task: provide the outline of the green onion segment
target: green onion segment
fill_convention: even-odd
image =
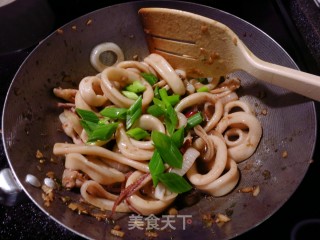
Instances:
[[[167,135],[163,133],[156,131],[152,131],[151,136],[153,142],[160,155],[165,163],[167,163],[171,166],[177,168],[181,168],[182,166],[182,162],[183,158],[181,153],[177,146],[175,144],[173,140]]]
[[[141,140],[145,138],[150,136],[150,134],[145,130],[141,128],[137,127],[136,128],[132,128],[126,132],[127,134],[128,135],[133,138],[137,140]]]
[[[146,90],[146,87],[139,81],[135,81],[131,84],[126,86],[125,89],[127,91],[135,93],[140,93]]]
[[[155,74],[149,73],[141,73],[141,75],[151,86],[155,84],[158,80],[157,76],[153,75]]]
[[[165,171],[165,167],[159,152],[158,153],[157,148],[154,152],[152,157],[148,165],[149,167],[149,168],[153,182],[153,184],[155,187],[158,183],[159,179],[158,180],[158,175],[164,172]]]
[[[122,119],[122,120],[126,119],[126,117],[127,109],[125,108],[108,107],[107,107],[100,111],[100,115],[111,118],[112,119]]]
[[[202,123],[203,122],[203,118],[201,112],[198,112],[194,114],[187,119],[187,124],[186,128],[189,129],[190,129]]]
[[[182,193],[188,191],[192,189],[192,186],[188,183],[186,179],[179,175],[175,173],[165,172],[167,173],[160,173],[158,176],[159,181],[160,181],[171,191],[177,193]]]
[[[142,96],[139,96],[137,100],[131,105],[127,112],[126,119],[126,129],[130,129],[131,127],[135,122],[135,121],[139,119],[142,113]]]
[[[180,193],[188,191],[193,187],[184,179],[184,177],[174,173],[165,172],[165,163],[171,167],[180,168],[182,167],[182,163],[183,157],[179,149],[179,147],[183,144],[184,128],[181,128],[173,133],[172,137],[160,132],[156,131],[152,131],[151,136],[153,142],[155,146],[155,150],[153,155],[149,163],[149,168],[152,178],[154,187],[156,186],[160,180],[169,190],[176,193]]]

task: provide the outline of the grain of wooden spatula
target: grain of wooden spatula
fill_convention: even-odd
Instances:
[[[254,55],[231,29],[225,25],[212,19],[188,12],[174,9],[162,8],[142,8],[139,11],[149,47],[150,53],[157,53],[163,56],[173,67],[185,70],[189,76],[196,77],[212,77],[216,79],[239,70],[243,70],[260,80],[273,84],[315,100],[320,101],[320,77],[297,70],[285,67],[264,61]]]

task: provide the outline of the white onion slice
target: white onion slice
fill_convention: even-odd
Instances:
[[[116,60],[111,66],[118,64],[120,62],[124,61],[124,56],[123,52],[119,46],[114,43],[110,42],[104,42],[106,43],[102,43],[94,47],[90,55],[90,61],[92,65],[98,72],[101,72],[106,68],[110,66],[104,64],[100,59],[100,55],[105,52],[111,52],[115,54],[116,56]]]
[[[154,197],[158,199],[163,201],[167,201],[172,199],[176,197],[177,195],[177,193],[173,193],[168,190],[163,184],[159,182],[156,187],[154,193]]]
[[[191,167],[197,158],[199,157],[200,153],[199,151],[194,148],[190,147],[186,150],[186,151],[183,156],[183,161],[182,168],[180,169],[176,168],[172,168],[170,171],[170,172],[175,173],[181,176],[183,176]]]

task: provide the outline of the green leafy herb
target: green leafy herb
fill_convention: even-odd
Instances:
[[[173,133],[172,138],[171,138],[174,143],[177,147],[178,148],[179,148],[183,145],[184,139],[184,128],[182,127],[180,128],[176,131]]]
[[[176,94],[168,95],[167,90],[165,88],[161,88],[160,90],[159,88],[159,94],[161,98],[161,99],[164,103],[169,104],[172,106],[175,106],[180,100],[180,95]]]
[[[90,135],[94,129],[96,129],[99,125],[100,124],[88,121],[81,119],[80,122],[81,126],[83,127],[87,134],[88,135]]]
[[[164,115],[164,119],[166,127],[169,133],[169,135],[172,135],[178,123],[178,119],[177,114],[170,102],[169,98],[174,96],[168,96],[166,90],[164,89],[160,89],[161,94],[160,95],[162,100],[161,100],[157,98],[153,98],[153,101],[154,105],[151,105],[147,110],[148,113],[154,116],[158,117]],[[177,95],[173,97],[175,98],[180,96],[178,95]]]
[[[180,95],[174,94],[172,95],[171,95],[167,97],[167,101],[172,105],[170,106],[175,106],[180,100]]]
[[[159,173],[157,176],[159,180],[160,181],[171,191],[177,193],[181,193],[186,192],[192,189],[192,186],[181,176],[175,173],[172,173],[169,172],[165,173]]]
[[[126,90],[122,91],[122,94],[128,98],[133,100],[137,100],[139,96],[135,93],[130,91],[124,91]]]
[[[102,141],[106,141],[110,139],[115,132],[118,126],[118,123],[111,123],[109,124],[99,125],[89,134],[88,135],[88,142]]]
[[[159,99],[155,98],[153,98],[153,102],[155,106],[156,105],[162,109],[163,109],[164,113],[166,110],[166,106],[164,102]]]
[[[163,163],[162,159],[158,151],[156,150],[155,150],[151,159],[148,166],[149,166],[149,168],[153,182],[154,187],[155,186],[157,185],[159,180],[158,181],[158,176],[159,174],[164,172],[165,168],[164,164]]]
[[[110,122],[110,118],[108,117],[101,117],[99,120],[98,124],[109,124]]]
[[[166,89],[165,88],[161,88],[160,90],[159,88],[159,94],[161,98],[162,101],[167,104],[171,104],[170,103],[168,99],[168,94]]]
[[[159,88],[159,86],[155,86],[154,91],[154,98],[160,99]]]
[[[99,118],[98,117],[94,112],[87,110],[76,108],[76,111],[78,114],[83,120],[95,123],[98,123],[99,122]]]
[[[146,87],[139,81],[134,81],[133,83],[125,87],[125,90],[131,92],[136,93],[140,93],[146,90]]]
[[[164,110],[160,107],[157,105],[152,105],[147,108],[147,113],[148,113],[156,117],[160,117],[160,116],[164,115],[165,111],[166,110]]]
[[[127,131],[126,133],[131,137],[137,140],[140,140],[145,138],[151,135],[148,132],[141,128],[137,127],[138,128],[133,128]]]
[[[199,88],[198,87],[197,92],[208,92],[209,90],[209,88],[207,86],[203,86]]]
[[[162,158],[164,162],[168,163],[171,166],[177,168],[181,168],[182,166],[183,157],[176,145],[170,137],[163,133],[156,131],[152,131],[151,136],[153,142],[157,150]]]
[[[141,75],[151,86],[155,84],[158,80],[157,76],[153,75],[155,74],[149,73],[141,73]]]
[[[169,104],[166,104],[166,109],[165,116],[164,118],[166,127],[169,134],[170,135],[172,135],[174,131],[175,130],[178,123],[178,119],[177,114],[173,107]]]
[[[126,119],[126,129],[130,129],[131,127],[134,123],[140,117],[142,113],[142,96],[139,96],[137,100],[131,105],[127,112]]]
[[[126,119],[126,114],[128,109],[124,108],[108,107],[107,107],[100,111],[100,113],[101,115],[107,117],[114,119],[122,119],[122,120]]]
[[[118,123],[106,123],[102,122],[99,118],[94,112],[77,108],[76,111],[80,116],[81,117],[80,122],[81,126],[83,127],[86,132],[88,136],[88,142],[90,143],[98,141],[106,141],[110,139],[116,130],[118,125]]]

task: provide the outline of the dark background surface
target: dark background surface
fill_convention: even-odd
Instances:
[[[212,0],[210,1],[193,1],[201,4],[211,6],[223,10],[239,17],[251,23],[262,30],[282,46],[294,60],[302,71],[320,75],[320,45],[319,29],[320,23],[320,11],[312,0],[232,0]],[[267,220],[248,232],[235,239],[289,239],[294,227],[302,221],[313,219],[320,221],[320,210],[318,197],[320,178],[320,166],[319,139],[317,142],[312,163],[302,183],[293,195],[282,208]],[[40,40],[61,26],[77,17],[97,9],[117,3],[128,2],[124,1],[93,0],[89,1],[77,0],[48,0],[49,6],[53,14],[52,25],[48,24],[48,28],[39,33],[38,40],[36,36],[33,44],[4,53],[0,52],[0,101],[1,113],[7,90],[12,79],[20,64]],[[81,239],[52,220],[36,207],[31,200],[25,198],[14,207],[0,206],[0,239]],[[318,227],[306,230],[303,236],[296,239],[320,239],[320,226],[318,222]],[[8,164],[1,141],[0,152],[0,169],[7,168]],[[316,103],[317,115],[319,127],[319,103]],[[29,31],[33,30],[32,26]]]

